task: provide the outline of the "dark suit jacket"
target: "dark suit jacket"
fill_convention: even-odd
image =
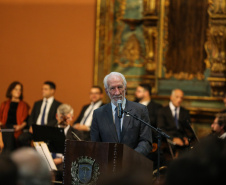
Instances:
[[[158,112],[162,107],[162,105],[158,103],[154,102],[156,101],[151,100],[151,101],[147,106],[149,114],[150,122],[152,126],[157,127],[157,120]]]
[[[65,137],[65,139],[74,140],[76,140],[73,135],[72,132],[73,131],[76,135],[77,133],[77,135],[80,139],[82,137],[80,133],[72,127],[70,126],[67,133]],[[60,175],[60,180],[62,180],[63,174],[63,169],[64,163],[59,163],[61,164],[56,165],[59,172],[62,172],[58,175]]]
[[[81,140],[83,136],[82,133],[70,126],[66,135],[65,138],[66,139],[72,140],[76,140],[77,139],[73,136],[72,131],[73,131]]]
[[[144,124],[128,115],[124,115],[123,122],[122,135],[121,133],[122,138],[120,143],[125,144],[136,151],[144,155],[146,155],[151,151],[152,147],[152,139],[151,128],[150,128]],[[91,141],[98,142],[104,142],[119,143],[118,139],[115,125],[113,121],[112,109],[111,102],[95,110],[93,115],[93,119],[91,127]],[[149,119],[147,107],[138,103],[133,102],[126,100],[126,105],[125,110],[129,112],[134,115],[136,115],[141,119],[148,123],[149,123]]]
[[[79,115],[75,121],[74,124],[76,123],[80,123],[85,113],[85,112],[90,105],[91,104],[86,104],[88,105],[84,105]],[[105,104],[103,103],[99,106],[103,106]]]
[[[57,125],[56,114],[58,106],[62,103],[58,101],[54,99],[54,100],[50,108],[48,115],[48,121],[47,125],[50,126],[55,126]],[[28,122],[30,126],[34,124],[36,124],[38,117],[40,113],[41,108],[43,100],[41,100],[36,102],[35,101],[30,117],[29,115],[29,119]]]
[[[157,121],[158,123],[158,127],[167,134],[171,137],[177,137],[181,138],[185,137],[189,137],[188,134],[193,134],[188,132],[190,132],[190,118],[189,111],[182,107],[180,107],[179,118],[179,129],[176,128],[176,123],[175,123],[173,115],[170,109],[169,105],[165,107],[164,107],[159,110]]]

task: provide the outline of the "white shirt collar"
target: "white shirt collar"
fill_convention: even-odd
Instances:
[[[43,98],[44,103],[45,102],[48,101],[48,104],[51,104],[54,100],[54,96],[49,97],[47,100],[47,98]]]
[[[96,105],[94,106],[100,107],[101,103],[102,105],[102,100],[98,100],[100,101],[95,102],[97,103],[91,102],[91,105]]]
[[[170,100],[169,105],[170,109],[173,115],[174,117],[175,115],[175,108],[176,108]],[[177,107],[176,112],[177,110],[177,114],[179,117],[180,108],[181,107]]]
[[[70,125],[67,125],[64,129],[65,136],[66,136],[68,131],[70,127]]]
[[[138,103],[145,105],[146,106],[151,102],[149,101],[142,101],[144,102],[140,102]]]
[[[219,138],[221,139],[225,139],[226,137],[226,132],[222,134]]]

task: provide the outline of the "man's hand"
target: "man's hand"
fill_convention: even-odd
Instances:
[[[184,143],[184,145],[188,146],[189,144],[188,138],[187,137],[183,137]]]
[[[58,165],[62,163],[63,162],[62,158],[57,158],[53,159],[53,160],[56,166],[57,165]]]
[[[90,128],[89,127],[85,125],[80,125],[82,124],[78,123],[74,125],[74,128],[80,131],[90,131]]]
[[[180,138],[176,137],[175,138],[174,136],[173,141],[176,145],[183,146],[184,144],[184,143]]]
[[[184,137],[183,140],[181,138],[175,137],[174,139],[173,137],[173,142],[177,144],[175,145],[184,146],[184,145],[188,146],[189,144],[188,138]]]

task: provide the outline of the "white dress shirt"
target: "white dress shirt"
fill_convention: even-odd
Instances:
[[[91,126],[93,114],[93,111],[100,107],[102,103],[101,99],[100,101],[96,102],[95,105],[92,101],[90,105],[86,110],[82,119],[80,123],[82,125],[84,124],[84,125],[88,126],[89,127]],[[84,120],[85,122],[85,124],[84,123]],[[86,119],[86,122],[85,120]]]
[[[226,132],[222,134],[219,138],[221,139],[225,139],[226,137]]]
[[[49,98],[47,99],[48,98],[44,98],[42,103],[40,113],[38,117],[37,122],[36,124],[39,125],[41,125],[41,122],[42,116],[46,102],[47,100],[47,104],[45,112],[45,117],[44,121],[45,125],[47,124],[48,120],[48,114],[51,106],[54,100],[54,97],[53,96]]]
[[[141,104],[146,106],[152,101],[141,101],[143,102],[138,102]]]
[[[175,117],[175,108],[176,108],[170,100],[169,105],[170,109],[172,113],[173,117]],[[177,107],[177,111],[176,109],[177,113],[177,118],[179,121],[179,117],[180,107]]]
[[[115,113],[116,111],[115,110],[116,106],[111,102],[112,108],[112,110],[113,120],[115,124]],[[124,100],[122,104],[122,109],[125,109],[126,104],[126,100],[124,97]],[[121,122],[120,127],[121,125],[121,131],[122,129],[123,122],[124,116],[124,112],[122,115]]]

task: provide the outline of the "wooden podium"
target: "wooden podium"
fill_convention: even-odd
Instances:
[[[65,140],[65,157],[64,162],[63,183],[64,185],[89,184],[99,184],[104,177],[106,175],[123,172],[124,171],[133,169],[140,170],[144,170],[150,172],[150,176],[152,177],[153,165],[152,161],[125,145],[117,143],[111,143],[89,142],[83,141]]]

